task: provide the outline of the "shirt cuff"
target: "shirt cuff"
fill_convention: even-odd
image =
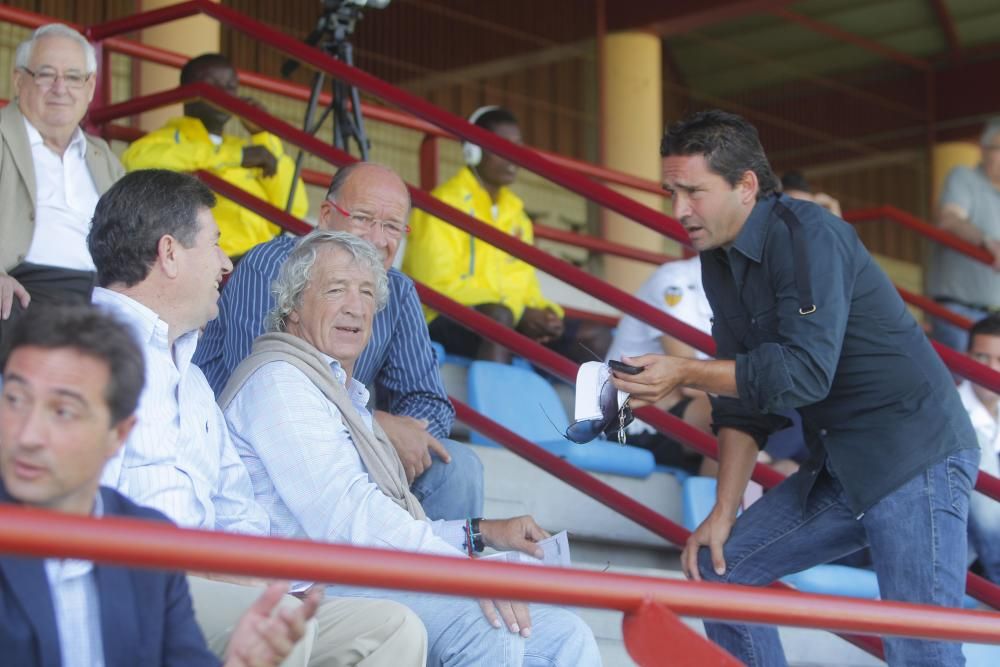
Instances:
[[[440,538],[463,553],[467,553],[465,528],[466,524],[466,520],[439,520],[431,523],[433,532]]]

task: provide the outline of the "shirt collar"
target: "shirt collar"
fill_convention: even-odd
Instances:
[[[85,136],[81,129],[78,126],[74,131],[69,144],[67,148],[67,152],[72,151],[76,152],[82,160],[86,155],[87,144]],[[33,148],[40,145],[44,145],[44,140],[40,133],[22,113],[30,145]]]
[[[973,425],[974,429],[978,430],[995,428],[997,424],[997,415],[991,415],[988,409],[982,403],[976,395],[972,384],[969,380],[965,380],[959,385],[958,390],[960,397]]]
[[[188,332],[178,337],[174,342],[173,349],[169,349],[169,325],[159,317],[156,312],[132,298],[119,292],[95,286],[92,298],[94,304],[105,308],[121,318],[129,325],[141,344],[153,347],[172,356],[177,368],[183,373],[193,357],[197,345],[198,331]]]
[[[352,376],[347,382],[347,374],[338,360],[322,352],[317,349],[316,351],[330,367],[334,376],[340,383],[344,384],[352,403],[356,405],[366,406],[369,400],[370,395],[365,385],[359,382]]]
[[[732,250],[736,250],[753,261],[759,263],[762,259],[764,246],[767,234],[767,228],[774,206],[780,199],[781,195],[769,195],[757,201],[755,205],[736,238],[732,246]]]

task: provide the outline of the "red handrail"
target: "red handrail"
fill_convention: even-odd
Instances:
[[[854,222],[877,219],[888,219],[909,227],[921,234],[985,263],[992,263],[992,257],[983,249],[963,241],[954,235],[939,229],[900,209],[890,206],[848,211],[843,215],[846,220]],[[556,164],[600,180],[663,196],[662,187],[656,182],[626,173],[537,149],[530,149]],[[104,41],[109,51],[140,58],[168,66],[180,67],[187,61],[187,57],[171,51],[116,37],[109,37]],[[367,117],[424,133],[428,136],[462,140],[447,130],[420,120],[406,113],[384,107],[362,103],[363,112]],[[244,70],[238,70],[241,83],[254,88],[300,100],[308,100],[310,88]],[[46,16],[25,10],[0,5],[0,19],[27,27],[37,27],[51,20]],[[320,103],[330,103],[329,94],[322,94]],[[678,238],[680,242],[687,246],[687,240]],[[82,30],[79,25],[69,24],[76,28]],[[196,14],[200,9],[190,10]]]
[[[982,263],[992,265],[993,257],[986,249],[963,240],[953,234],[932,225],[906,212],[891,206],[885,205],[879,207],[846,211],[843,218],[850,222],[857,222],[881,219],[889,219],[916,231],[942,245],[949,247]]]
[[[692,346],[713,353],[714,343],[709,336],[566,262],[553,257],[532,245],[527,244],[492,227],[412,186],[408,186],[415,206],[468,232],[551,274],[648,323]],[[240,99],[228,94],[220,89],[203,83],[195,83],[119,103],[95,110],[92,115],[95,123],[101,124],[163,105],[200,97],[264,127],[284,140],[308,151],[337,166],[355,162],[356,158],[343,151],[333,147]]]
[[[609,302],[615,302],[607,294],[621,298],[621,309],[698,348],[714,354],[714,342],[708,336],[620,290],[614,288],[576,268],[465,214],[432,197],[421,190],[408,185],[415,205],[550,273],[582,288]],[[357,160],[352,156],[319,141],[313,137],[261,111],[252,105],[208,84],[198,83],[109,106],[96,112],[104,121],[142,111],[152,107],[200,96],[260,125],[270,127],[275,134],[340,166]],[[948,365],[977,383],[1000,392],[1000,374],[964,356],[938,346]],[[717,458],[715,441],[695,444],[705,434],[688,433],[692,445],[700,450],[706,445],[712,451],[711,456]],[[667,430],[686,440],[684,430],[691,427],[674,417],[677,425]],[[234,191],[228,197],[238,199],[244,196]],[[253,206],[267,204],[258,200]]]
[[[987,643],[1000,643],[1000,615],[977,610],[963,610],[894,602],[874,601],[731,585],[668,580],[663,578],[470,560],[310,541],[272,538],[178,528],[158,522],[117,517],[93,518],[8,505],[0,506],[0,551],[35,558],[58,556],[136,567],[226,573],[282,579],[349,583],[364,586],[443,593],[457,596],[499,598],[634,611],[647,599],[663,603],[678,614],[725,621],[738,621]]]
[[[285,52],[301,61],[375,96],[439,127],[446,128],[465,140],[471,141],[572,191],[678,241],[687,245],[687,235],[677,221],[550,160],[529,149],[506,140],[457,116],[443,111],[426,101],[304,44],[281,32],[249,18],[230,8],[204,0],[191,1],[136,14],[88,28],[86,34],[91,40],[100,40],[202,12],[249,36]]]

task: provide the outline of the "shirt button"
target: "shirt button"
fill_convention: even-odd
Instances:
[[[820,429],[819,433],[820,435],[825,437],[828,433],[827,429]]]

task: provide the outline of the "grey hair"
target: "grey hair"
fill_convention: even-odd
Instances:
[[[83,49],[85,56],[87,74],[92,74],[96,72],[97,68],[96,52],[93,46],[81,33],[66,25],[58,23],[51,23],[38,27],[29,39],[22,42],[16,47],[15,66],[22,69],[27,68],[34,48],[38,40],[47,37],[64,37],[77,42]]]
[[[265,324],[266,331],[279,332],[284,331],[288,316],[301,304],[302,295],[311,280],[311,272],[321,248],[332,245],[348,253],[358,267],[372,271],[375,284],[376,312],[385,306],[389,296],[387,272],[374,247],[367,241],[347,232],[316,230],[301,238],[280,268],[278,276],[272,284],[272,293],[275,305],[268,315]]]
[[[994,139],[1000,132],[1000,117],[995,116],[989,119],[986,124],[982,133],[980,141],[980,145],[984,147],[991,146]]]

